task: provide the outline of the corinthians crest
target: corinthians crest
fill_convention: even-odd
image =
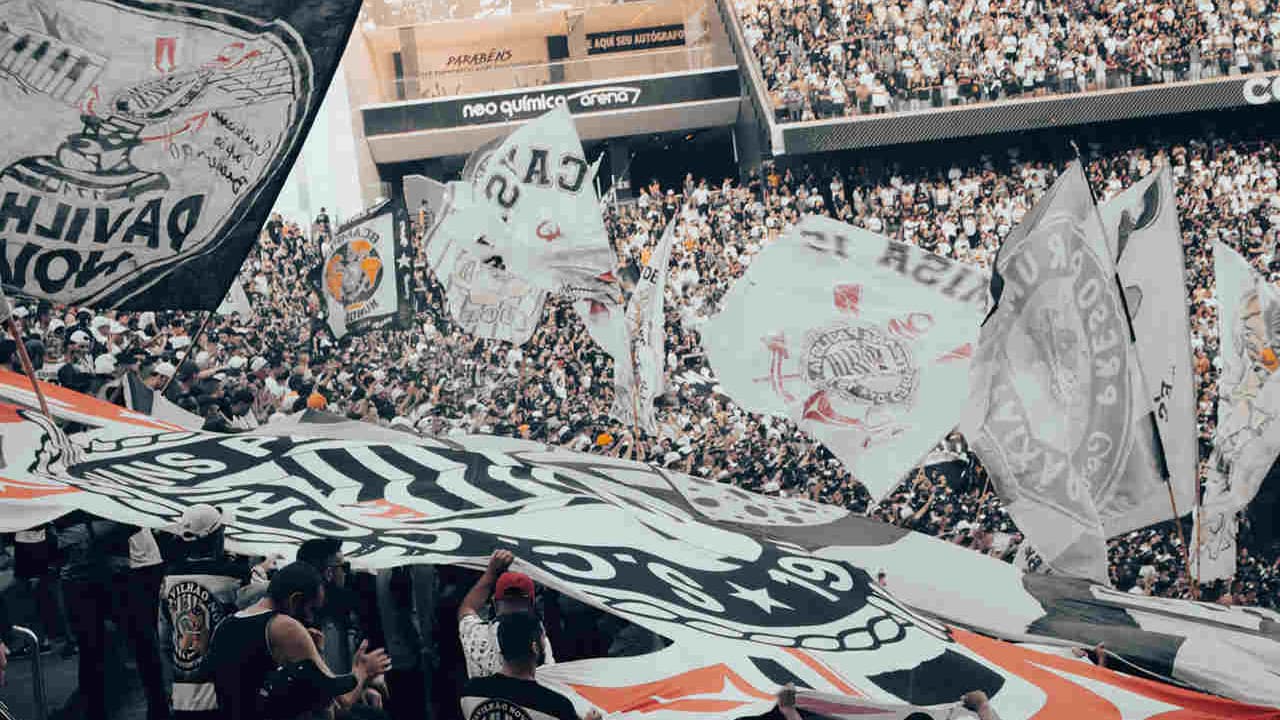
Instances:
[[[833,393],[841,399],[874,405],[910,403],[918,382],[918,372],[906,343],[871,324],[850,325],[841,323],[810,334],[805,345],[803,368],[804,380],[814,386]]]
[[[183,2],[124,0],[13,0],[0,23],[0,102],[15,118],[0,141],[0,236],[7,279],[26,293],[62,302],[107,305],[121,302],[160,279],[181,262],[213,250],[234,224],[240,221],[299,138],[314,86],[311,61],[301,37],[283,22],[264,23],[236,13]]]

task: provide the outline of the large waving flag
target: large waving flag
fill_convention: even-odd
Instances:
[[[428,217],[428,232],[425,239],[427,264],[443,287],[450,316],[465,333],[476,337],[505,341],[521,345],[531,338],[539,322],[548,292],[508,271],[486,262],[474,252],[473,238],[485,234],[481,229],[465,230],[465,217],[450,223],[435,222],[456,210],[451,198],[454,189],[467,187],[456,183],[454,188],[424,176],[407,176],[404,180],[405,203],[412,211],[425,206]]]
[[[1280,712],[1205,695],[1018,648],[937,622],[901,604],[896,587],[946,614],[963,614],[1001,631],[1076,633],[1099,629],[1110,651],[1170,677],[1259,703],[1280,703],[1273,672],[1278,641],[1268,628],[1280,617],[1268,611],[1129,596],[1062,577],[1024,577],[1019,587],[1016,568],[979,554],[802,499],[766,497],[636,463],[568,452],[526,441],[492,437],[426,438],[354,422],[307,422],[307,412],[280,425],[234,436],[105,422],[106,428],[69,439],[37,412],[0,405],[0,434],[8,463],[0,483],[0,533],[24,530],[75,509],[146,527],[169,527],[193,503],[216,502],[229,511],[228,546],[246,554],[288,553],[309,537],[339,536],[352,563],[375,570],[413,563],[483,565],[496,543],[513,550],[517,568],[546,586],[670,640],[670,646],[642,657],[597,659],[539,670],[539,679],[564,692],[580,707],[655,720],[727,720],[766,712],[779,685],[790,682],[799,687],[800,706],[828,716],[942,720],[963,715],[955,705],[961,693],[982,689],[1005,720],[1093,715],[1097,717],[1278,720]],[[887,591],[865,569],[890,567]],[[91,414],[97,406],[71,402]],[[992,605],[991,596],[1014,600]]]
[[[1192,510],[1196,501],[1198,454],[1197,414],[1191,362],[1190,329],[1184,260],[1171,171],[1166,165],[1100,207],[1108,243],[1125,294],[1148,398],[1152,404],[1152,419],[1160,435],[1170,484],[1180,516]],[[1140,451],[1116,484],[1115,490],[1098,503],[1098,512],[1108,537],[1170,519],[1174,516],[1158,463],[1146,461]],[[1148,442],[1148,438],[1138,437],[1135,442]],[[1153,447],[1150,455],[1159,455]]]
[[[969,362],[985,303],[988,278],[984,272],[827,218],[811,215],[763,250],[726,296],[723,309],[702,332],[703,344],[726,395],[747,410],[790,417],[837,456],[875,498],[887,493],[957,424],[967,399]]]
[[[634,425],[653,435],[658,434],[654,413],[654,400],[665,391],[664,379],[665,361],[665,290],[673,241],[675,234],[675,223],[673,219],[667,226],[658,244],[641,273],[639,281],[627,305],[626,326],[630,343],[630,359],[634,359],[634,368],[630,362],[619,364],[615,355],[614,378],[615,393],[610,414],[625,424]],[[630,378],[625,372],[631,369]]]
[[[438,220],[445,225],[438,230],[471,245],[467,249],[487,263],[516,275],[534,287],[574,298],[588,297],[616,299],[617,285],[601,278],[616,269],[617,259],[606,232],[593,184],[592,164],[587,161],[569,111],[562,106],[523,125],[500,142],[481,147],[469,158],[461,181],[452,183],[452,210]]]
[[[1054,572],[1108,583],[1105,536],[1098,508],[1118,492],[1127,467],[1134,459],[1135,436],[1151,437],[1140,422],[1149,407],[1111,259],[1080,162],[1073,162],[1001,246],[992,283],[995,306],[984,326],[973,366],[972,398],[962,431],[983,461],[1005,505],[1019,527]]]
[[[358,0],[220,0],[216,2],[43,0],[6,4],[0,39],[7,55],[0,73],[0,104],[11,118],[0,141],[0,272],[4,284],[32,297],[101,308],[213,310],[219,305],[262,228],[327,91],[361,4]]]
[[[1235,574],[1235,514],[1252,501],[1280,450],[1280,359],[1280,290],[1263,279],[1241,256],[1220,241],[1214,247],[1216,286],[1219,310],[1220,353],[1223,363],[1218,383],[1218,422],[1200,519],[1198,557],[1203,579],[1214,579]]]
[[[401,223],[397,222],[398,204],[389,199],[339,227],[329,250],[313,277],[324,303],[329,326],[335,337],[340,338],[347,333],[392,322],[409,313],[412,252],[407,239],[401,237]]]

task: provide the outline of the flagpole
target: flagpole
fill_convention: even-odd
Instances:
[[[1153,410],[1148,410],[1148,417],[1152,430],[1152,440],[1158,472],[1165,483],[1173,515],[1172,518],[1181,547],[1189,585],[1193,599],[1198,596],[1198,588],[1193,581],[1191,570],[1190,553],[1182,527],[1174,493],[1160,429]],[[1107,233],[1107,227],[1101,216],[1097,195],[1094,190],[1076,141],[1070,140],[1070,145],[1074,152],[1090,194],[1095,218],[1098,222],[1105,240]],[[1130,336],[1131,345],[1136,343],[1136,334],[1123,285],[1117,268],[1113,276]],[[1144,377],[1143,390],[1146,390]]]
[[[205,318],[199,327],[196,334],[191,337],[191,342],[185,349],[175,366],[175,372],[166,379],[166,381],[158,392],[163,395],[176,376],[183,363],[187,360],[191,352],[205,332],[210,321],[217,312],[214,310],[209,310]]]
[[[52,419],[46,400],[35,375],[33,367],[10,303],[7,295],[0,289],[0,298],[3,298],[3,306],[0,310],[5,314],[10,331],[16,346],[16,350],[25,374],[31,382],[33,390],[37,398],[42,413],[47,417]]]

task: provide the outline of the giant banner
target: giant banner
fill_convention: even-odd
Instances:
[[[542,584],[669,638],[673,645],[657,655],[576,663],[543,672],[582,704],[613,712],[639,712],[658,720],[741,717],[766,710],[778,685],[793,681],[807,702],[867,703],[938,720],[954,716],[956,697],[973,689],[984,690],[1003,719],[1054,717],[1084,708],[1110,716],[1142,718],[1176,710],[1182,718],[1280,718],[1280,711],[1246,706],[1081,665],[1063,665],[943,625],[901,604],[898,593],[948,619],[1002,634],[1051,634],[1072,639],[1096,627],[1114,653],[1200,687],[1255,702],[1280,703],[1273,669],[1280,666],[1276,613],[1131,597],[1079,581],[1031,575],[967,550],[802,499],[761,497],[736,488],[625,461],[562,451],[526,441],[486,437],[428,439],[348,421],[333,423],[305,414],[279,425],[238,435],[109,426],[69,439],[39,413],[3,405],[0,426],[7,463],[0,480],[0,533],[29,528],[73,509],[151,527],[166,527],[194,503],[215,502],[234,518],[227,535],[233,548],[255,554],[291,549],[306,538],[339,537],[351,562],[375,568],[418,562],[481,565],[496,546],[513,550],[520,568]],[[863,570],[888,567],[887,591]]]
[[[360,5],[357,0],[207,0],[192,3],[167,0],[46,0],[7,4],[0,32],[0,105],[9,121],[0,144],[0,282],[25,294],[61,303],[133,309],[216,309],[262,227],[328,87]]]

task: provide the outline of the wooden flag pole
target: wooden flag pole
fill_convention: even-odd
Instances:
[[[1158,470],[1165,483],[1170,502],[1173,520],[1181,547],[1189,586],[1193,599],[1198,595],[1198,589],[1191,575],[1190,553],[1181,524],[1159,427],[1154,411],[1149,411],[1148,417],[1152,430],[1152,439]],[[1097,196],[1093,188],[1080,151],[1073,139],[1069,144],[1074,152],[1090,194],[1095,217],[1105,238],[1107,229],[1100,212]],[[1122,281],[1117,270],[1114,274],[1116,288],[1129,331],[1131,345],[1136,344],[1136,334]]]
[[[214,310],[210,310],[199,327],[196,334],[191,337],[191,341],[175,365],[175,373],[169,377],[159,391],[162,396],[170,385],[173,381],[182,365],[188,358],[192,350],[196,347],[199,340],[205,332],[210,321],[217,312]]]
[[[47,417],[52,419],[46,400],[35,375],[33,366],[28,353],[10,303],[6,294],[0,291],[0,298],[3,298],[3,309],[12,337],[16,345],[16,350],[25,374],[31,382],[33,391],[37,398],[42,413]]]

